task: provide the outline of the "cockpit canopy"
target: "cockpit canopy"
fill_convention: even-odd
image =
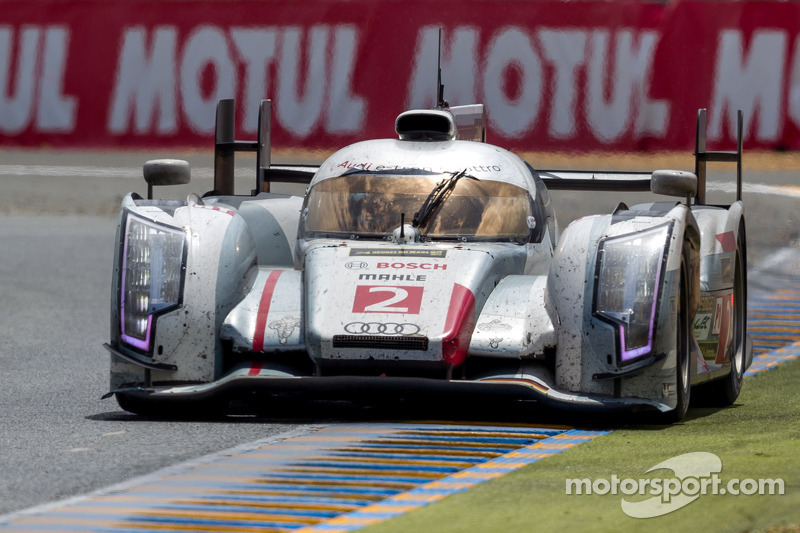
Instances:
[[[388,239],[404,218],[406,224],[410,224],[426,203],[431,204],[432,193],[438,185],[454,179],[455,173],[436,173],[407,170],[397,170],[389,172],[353,172],[320,181],[313,185],[307,194],[301,219],[299,238],[334,237]],[[461,175],[451,188],[418,226],[423,241],[441,240],[517,242],[521,244],[528,242],[532,228],[543,221],[535,220],[530,196],[525,189],[510,183]]]

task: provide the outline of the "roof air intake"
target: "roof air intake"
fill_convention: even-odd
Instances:
[[[411,110],[400,114],[396,120],[395,129],[401,140],[412,140],[416,141],[427,140],[439,141],[456,139],[456,127],[454,117],[449,111],[439,110]]]

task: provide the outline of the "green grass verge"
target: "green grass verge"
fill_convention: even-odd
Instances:
[[[683,422],[670,426],[633,426],[616,428],[613,433],[596,439],[439,502],[362,530],[369,533],[469,532],[510,531],[638,531],[659,532],[690,531],[779,532],[800,532],[800,360],[794,360],[774,369],[746,379],[741,396],[734,407],[721,409],[692,408]],[[713,452],[723,461],[720,477],[724,484],[733,479],[784,479],[785,495],[703,495],[685,507],[661,517],[634,519],[623,513],[620,505],[623,495],[566,495],[567,478],[610,479],[613,473],[620,479],[669,478],[672,474],[665,471],[644,474],[653,466],[680,454],[701,451]],[[646,498],[627,496],[629,500]]]

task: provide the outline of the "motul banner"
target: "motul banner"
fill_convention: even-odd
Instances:
[[[482,103],[486,106],[489,142],[519,150],[596,150],[685,149],[692,146],[697,108],[708,107],[709,144],[732,145],[738,108],[744,111],[746,148],[800,148],[800,3],[679,1],[652,4],[634,1],[451,0],[443,3],[426,0],[180,1],[140,0],[0,0],[0,144],[7,146],[118,147],[209,146],[213,135],[216,102],[221,98],[237,99],[237,139],[252,139],[256,133],[258,103],[267,97],[273,101],[272,140],[275,146],[331,149],[364,138],[394,136],[394,119],[403,109],[436,105],[439,27],[443,33],[441,62],[445,98],[451,105]]]

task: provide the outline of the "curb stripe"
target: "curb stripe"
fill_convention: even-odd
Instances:
[[[426,484],[413,490],[332,520],[299,530],[300,533],[321,532],[347,532],[400,515],[440,500],[449,495],[465,491],[480,483],[500,476],[589,440],[608,433],[608,431],[590,431],[571,430],[563,434],[568,437],[564,440],[554,436],[512,452],[514,457],[504,456],[457,473],[449,477]]]
[[[443,423],[400,423],[313,427],[309,433],[266,444],[180,469],[140,484],[52,508],[49,513],[18,516],[2,530],[70,530],[98,532],[143,531],[295,531],[319,526],[325,528],[339,520],[361,523],[358,513],[365,511],[369,522],[391,517],[464,490],[581,443],[586,438],[564,438],[568,428],[447,424]]]

